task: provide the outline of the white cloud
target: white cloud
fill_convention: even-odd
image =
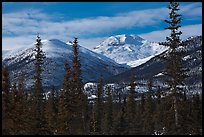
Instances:
[[[161,30],[157,31],[153,31],[148,33],[140,34],[138,35],[145,39],[156,42],[161,42],[166,40],[166,37],[170,35],[170,31],[168,30]],[[179,29],[182,31],[181,39],[183,39],[183,40],[191,36],[198,35],[202,35],[202,24],[194,24],[196,25],[191,25],[183,26]]]
[[[11,48],[20,47],[21,45],[25,45],[32,41],[31,38],[38,33],[42,34],[42,39],[49,39],[54,38],[59,39],[66,42],[72,39],[76,36],[80,38],[82,45],[91,49],[94,45],[94,44],[98,45],[99,41],[103,39],[99,37],[95,38],[94,37],[90,38],[93,34],[99,35],[100,34],[105,34],[113,32],[119,29],[126,29],[128,28],[149,26],[161,23],[168,15],[168,11],[165,6],[164,8],[150,9],[133,11],[126,13],[121,13],[114,16],[101,16],[89,18],[85,18],[72,20],[68,20],[59,22],[53,21],[54,16],[43,12],[39,10],[33,9],[23,11],[7,13],[2,13],[2,25],[3,35],[2,39],[3,43],[2,42],[2,47],[7,49]],[[185,14],[192,18],[193,17],[202,16],[202,12],[200,12],[201,8],[199,3],[193,3],[193,4],[182,6],[181,13],[185,13]],[[147,37],[147,39],[157,40],[161,40],[163,35],[164,36],[165,31],[154,31],[156,32],[151,32],[147,34],[142,34],[142,36]],[[187,30],[185,30],[189,32],[184,35],[190,34],[189,35],[195,32],[193,29],[191,33]],[[86,40],[85,37],[90,37]],[[155,34],[162,34],[161,36]],[[201,32],[201,29],[197,31]]]
[[[202,16],[202,3],[201,2],[199,3],[195,2],[197,3],[193,3],[188,5],[182,6],[181,4],[180,9],[180,13],[185,15],[186,16],[194,17],[195,16]]]
[[[43,34],[57,33],[62,35],[65,33],[71,33],[74,35],[83,35],[81,36],[95,34],[106,32],[110,32],[118,29],[135,27],[148,26],[156,23],[161,21],[161,17],[162,18],[166,17],[163,15],[167,14],[167,12],[165,8],[160,8],[156,9],[152,9],[136,11],[120,14],[113,16],[110,17],[106,16],[100,16],[93,18],[85,18],[68,21],[58,22],[54,22],[50,20],[50,15],[46,14],[43,13],[37,10],[23,11],[12,13],[7,13],[2,15],[3,27],[3,34],[7,35],[7,32],[11,32],[14,34],[19,35],[33,33],[40,32]]]
[[[3,37],[2,40],[2,49],[5,50],[9,50],[19,48],[24,47],[26,48],[27,46],[33,44],[31,43],[35,43],[35,36],[18,36],[14,37]]]

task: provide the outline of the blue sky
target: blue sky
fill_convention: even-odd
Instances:
[[[164,41],[167,35],[168,37],[169,31],[163,29],[168,25],[163,20],[168,18],[169,10],[165,7],[170,3],[166,2],[3,2],[2,5],[2,49],[14,49],[20,47],[26,47],[26,45],[34,43],[37,32],[41,34],[42,39],[51,39],[55,38],[65,42],[71,41],[75,37],[79,37],[79,44],[90,49],[98,45],[106,38],[113,35],[124,34],[136,34],[148,40],[157,42],[158,41]],[[180,2],[180,12],[183,16],[181,31],[183,30],[182,39],[195,35],[202,35],[202,2]]]

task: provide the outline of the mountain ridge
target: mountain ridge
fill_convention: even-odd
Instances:
[[[42,40],[42,49],[46,57],[43,64],[42,68],[44,69],[42,76],[44,78],[43,82],[44,86],[53,86],[60,87],[61,83],[62,83],[65,72],[64,67],[64,63],[67,61],[71,67],[72,65],[72,59],[73,53],[71,44],[67,44],[59,40],[55,39],[49,40]],[[104,56],[89,50],[79,45],[79,59],[81,60],[82,72],[82,76],[83,82],[93,81],[97,81],[101,75],[105,78],[114,75],[118,74],[128,69],[128,67],[126,66],[115,63],[114,61]],[[11,51],[10,53],[6,53],[3,58],[3,63],[8,65],[8,67],[11,72],[11,78],[13,82],[22,75],[26,78],[27,87],[31,87],[33,84],[34,68],[35,52],[34,50],[36,45],[32,44],[27,47],[28,48],[17,50]]]
[[[127,83],[130,82],[133,75],[135,76],[137,81],[146,80],[153,78],[161,82],[163,79],[162,80],[163,75],[161,75],[162,73],[165,69],[165,61],[160,58],[163,56],[165,56],[166,52],[165,50],[164,52],[152,58],[145,63],[139,66],[132,68],[131,69],[117,75],[116,75],[109,79],[106,79],[106,83],[110,83],[114,82],[118,83],[125,82]],[[187,45],[187,54],[186,52],[183,58],[183,63],[184,67],[189,68],[190,70],[188,73],[190,77],[187,78],[186,83],[189,85],[200,85],[202,82],[202,36],[197,36],[193,37],[190,37],[183,42]]]
[[[159,54],[167,49],[167,48],[155,42],[151,42],[142,38],[139,36],[135,34],[120,34],[122,35],[118,35],[112,36],[103,41],[103,42],[94,48],[93,51],[104,55],[112,59],[116,62],[120,64],[125,64],[131,67],[136,67],[150,59],[154,56]]]

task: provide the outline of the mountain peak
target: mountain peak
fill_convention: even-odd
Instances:
[[[119,35],[111,36],[105,40],[100,44],[101,46],[105,45],[112,46],[117,46],[127,44],[141,44],[141,42],[145,39],[143,39],[137,35],[135,34],[123,34]]]
[[[143,63],[148,60],[155,55],[156,55],[162,52],[166,49],[165,47],[154,42],[150,42],[142,38],[135,34],[120,34],[122,35],[118,35],[112,36],[103,41],[102,43],[94,48],[94,51],[98,53],[102,54],[112,59],[116,62],[120,64],[125,64],[134,67]],[[139,63],[138,61],[139,59]]]

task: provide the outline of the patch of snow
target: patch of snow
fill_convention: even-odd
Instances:
[[[89,99],[94,99],[98,97],[96,95],[92,95],[87,98]]]
[[[126,64],[132,67],[136,67],[144,63],[145,63],[153,57],[155,56],[150,56],[142,59],[139,59],[134,61],[130,61]]]
[[[190,59],[190,55],[188,55],[184,57],[183,60],[186,61],[188,59]]]
[[[161,73],[156,74],[154,77],[164,76],[163,75],[165,74]]]

